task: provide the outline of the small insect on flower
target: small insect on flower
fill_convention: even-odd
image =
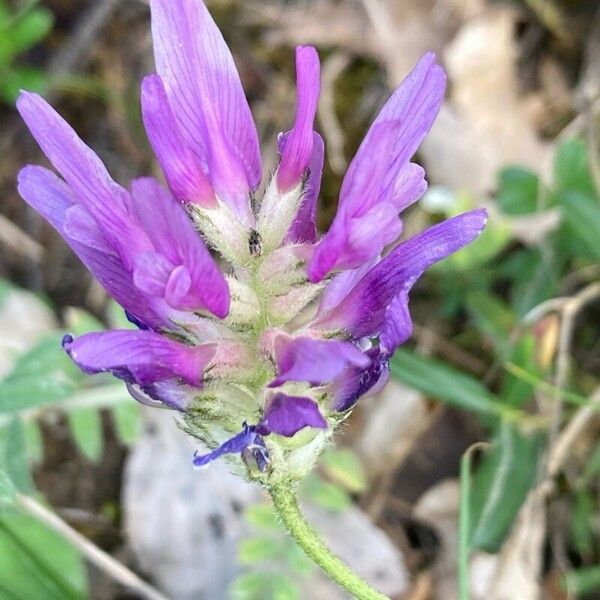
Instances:
[[[253,200],[263,176],[256,128],[231,54],[202,0],[150,0],[156,71],[142,82],[141,107],[147,135],[164,174],[166,186],[151,178],[135,179],[128,190],[113,181],[99,158],[40,96],[23,91],[18,101],[18,111],[59,175],[40,166],[27,166],[19,172],[18,187],[23,198],[52,224],[139,329],[92,333],[63,340],[65,350],[85,373],[109,372],[125,381],[135,399],[180,411],[183,427],[212,451],[195,455],[196,467],[227,454],[250,478],[270,485],[276,479],[298,480],[307,473],[335,430],[361,396],[379,389],[387,382],[389,357],[412,333],[408,296],[414,283],[429,266],[468,244],[481,233],[487,217],[483,210],[468,212],[441,223],[408,240],[397,243],[403,227],[399,214],[424,194],[427,185],[422,167],[410,161],[433,122],[443,100],[446,77],[432,53],[424,56],[389,99],[370,128],[343,178],[335,220],[322,238],[317,236],[315,218],[324,158],[324,143],[314,128],[320,85],[320,65],[316,49],[304,45],[296,49],[297,106],[291,129],[279,136],[279,164],[258,201]]]

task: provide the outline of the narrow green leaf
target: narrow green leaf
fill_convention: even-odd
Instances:
[[[0,517],[0,585],[8,594],[8,598],[14,597],[24,600],[42,598],[46,600],[82,600],[87,597],[87,585],[84,565],[78,553],[58,535],[36,520],[20,514],[12,513]]]
[[[520,409],[532,396],[536,386],[529,381],[525,381],[521,378],[507,371],[503,379],[501,393],[502,400],[507,404]],[[536,341],[533,335],[529,333],[524,333],[520,340],[518,341],[510,353],[510,362],[520,368],[538,376],[540,375],[539,368],[536,361],[535,350],[536,352]]]
[[[409,386],[435,398],[457,407],[485,414],[498,416],[504,414],[505,408],[499,398],[490,393],[479,381],[444,364],[434,359],[419,355],[405,348],[399,348],[389,363],[392,376]]]
[[[563,587],[568,593],[570,597],[579,597],[583,595],[592,593],[600,590],[600,566],[592,566],[568,572],[565,576]]]
[[[506,370],[517,378],[537,388],[545,391],[551,394],[555,394],[565,402],[578,406],[590,406],[591,402],[588,398],[567,390],[558,388],[541,379],[538,375],[529,372],[511,362],[507,362],[504,366]]]
[[[600,441],[594,449],[591,455],[586,462],[583,474],[578,484],[582,488],[587,487],[591,481],[600,471]]]
[[[91,408],[72,410],[68,412],[68,418],[71,432],[76,443],[83,454],[92,461],[96,462],[101,458],[104,444],[102,424],[101,416],[97,409]]]
[[[469,600],[469,566],[470,544],[471,532],[470,528],[472,519],[470,514],[472,481],[472,454],[474,447],[470,447],[462,456],[460,466],[460,485],[459,518],[458,563],[458,576],[459,600]]]
[[[34,488],[26,453],[25,440],[23,426],[23,422],[19,419],[15,418],[0,427],[0,467],[7,473],[17,490],[24,493],[29,493],[33,492]]]
[[[544,436],[538,432],[527,434],[523,433],[513,424],[503,423],[497,435],[491,450],[485,455],[473,478],[470,511],[471,515],[472,547],[490,552],[497,552],[510,529],[536,477],[539,457],[543,446]]]
[[[594,551],[595,539],[593,531],[593,521],[596,509],[594,497],[590,494],[586,492],[579,492],[575,498],[575,502],[571,518],[571,525],[570,529],[572,542],[580,555],[585,558],[591,557]]]

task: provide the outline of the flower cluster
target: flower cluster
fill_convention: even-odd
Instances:
[[[198,467],[223,454],[240,455],[251,477],[264,481],[279,471],[297,479],[304,476],[333,432],[361,396],[380,389],[387,379],[389,356],[412,334],[407,295],[424,270],[476,238],[485,224],[486,214],[479,210],[456,216],[392,247],[403,231],[399,213],[422,196],[427,187],[422,167],[410,161],[432,124],[443,99],[446,76],[431,54],[424,56],[380,111],[349,167],[341,188],[337,214],[327,233],[319,238],[314,224],[324,157],[324,143],[313,129],[319,93],[320,64],[314,47],[296,48],[297,106],[293,128],[279,137],[279,162],[260,199],[255,196],[263,178],[257,133],[230,51],[201,0],[150,0],[156,71],[143,80],[141,98],[143,121],[167,185],[150,178],[135,179],[128,190],[113,181],[99,158],[39,95],[22,92],[17,109],[60,177],[42,166],[26,166],[19,174],[19,190],[24,199],[53,225],[110,294],[120,303],[138,330],[98,332],[64,339],[64,348],[85,373],[110,372],[125,381],[133,397],[147,404],[180,410],[184,427],[213,450],[193,459]]]

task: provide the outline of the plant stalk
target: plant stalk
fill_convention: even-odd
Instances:
[[[268,488],[276,510],[290,534],[307,555],[333,580],[359,600],[389,600],[388,597],[374,589],[355,573],[330,551],[318,535],[306,521],[299,508],[293,484],[279,483]]]

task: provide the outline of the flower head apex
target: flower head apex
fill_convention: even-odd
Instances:
[[[387,380],[389,357],[412,333],[408,296],[415,282],[426,269],[477,238],[487,219],[483,209],[461,214],[400,243],[401,211],[421,197],[427,188],[423,169],[411,160],[442,106],[446,76],[432,53],[424,56],[389,99],[373,123],[349,167],[341,187],[337,213],[328,231],[319,239],[314,222],[324,160],[324,142],[314,128],[319,92],[320,65],[316,49],[305,45],[296,49],[297,102],[290,130],[279,135],[279,163],[260,200],[254,197],[263,176],[257,132],[231,53],[202,0],[150,0],[156,71],[142,82],[142,115],[148,137],[164,175],[166,186],[151,178],[135,179],[128,190],[115,182],[97,156],[40,96],[23,91],[17,109],[57,173],[38,166],[25,166],[17,181],[21,196],[52,224],[138,328],[65,337],[64,350],[87,373],[109,372],[125,381],[132,396],[143,403],[179,410],[186,429],[211,450],[197,453],[193,463],[199,467],[225,454],[246,465],[249,477],[267,483],[278,477],[301,479],[359,398],[382,387]]]

